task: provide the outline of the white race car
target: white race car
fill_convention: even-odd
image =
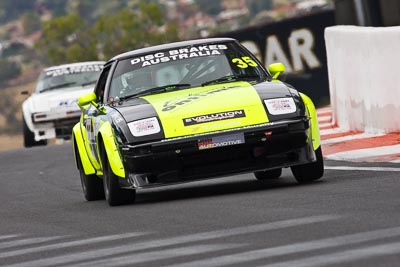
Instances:
[[[69,139],[71,135],[73,126],[78,122],[81,111],[76,102],[79,96],[92,91],[105,62],[101,61],[93,61],[89,62],[82,62],[50,67],[43,70],[38,79],[34,93],[22,103],[24,144],[26,148],[39,145],[46,145],[48,139],[56,138]],[[21,94],[28,94],[26,91]]]

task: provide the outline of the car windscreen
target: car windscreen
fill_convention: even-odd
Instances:
[[[118,63],[113,74],[110,90],[108,94],[109,98],[121,98],[138,95],[142,93],[155,93],[160,92],[159,88],[186,88],[202,86],[214,83],[221,83],[226,81],[250,78],[255,79],[267,79],[268,75],[253,55],[234,42],[223,43],[185,46],[186,47],[178,47],[136,56],[122,60]]]
[[[74,87],[78,88],[90,85],[94,85],[98,78],[103,67],[103,65],[99,64],[93,64],[89,65],[82,65],[63,67],[52,69],[47,70],[42,72],[37,82],[36,87],[36,92],[40,93],[45,91],[62,89]]]

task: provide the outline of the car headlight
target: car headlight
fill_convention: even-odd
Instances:
[[[149,135],[159,133],[161,129],[157,119],[156,117],[153,117],[149,118],[135,121],[128,123],[128,126],[133,136],[137,137]]]
[[[38,122],[46,120],[47,116],[47,114],[45,113],[34,113],[30,116],[32,116],[32,122]]]
[[[279,115],[292,113],[296,112],[296,105],[292,97],[288,97],[284,98],[279,98],[263,100],[267,108],[269,113],[272,115]]]

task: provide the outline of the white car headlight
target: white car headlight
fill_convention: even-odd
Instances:
[[[128,126],[133,136],[137,137],[149,135],[159,133],[161,129],[157,119],[156,117],[153,117],[149,118],[135,121],[128,123]]]
[[[282,98],[270,99],[264,100],[264,102],[268,110],[271,115],[279,115],[292,113],[296,112],[296,105],[292,97],[288,97],[286,98]]]

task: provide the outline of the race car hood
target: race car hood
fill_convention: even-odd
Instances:
[[[117,108],[128,123],[134,120],[149,118],[152,112],[141,112],[140,105],[146,105],[150,104],[161,124],[165,138],[171,138],[191,135],[237,128],[270,122],[268,115],[263,99],[268,98],[291,97],[290,92],[286,86],[281,83],[275,83],[267,82],[253,86],[247,82],[234,82],[194,88],[140,97],[143,101],[135,100],[129,106],[129,101],[125,104]]]
[[[71,87],[71,88],[59,90],[54,90],[46,92],[40,93],[34,93],[25,101],[31,113],[39,112],[43,112],[56,111],[59,109],[66,110],[79,110],[77,103],[78,97],[82,95],[93,91],[93,87],[84,87],[86,88],[78,87]]]

